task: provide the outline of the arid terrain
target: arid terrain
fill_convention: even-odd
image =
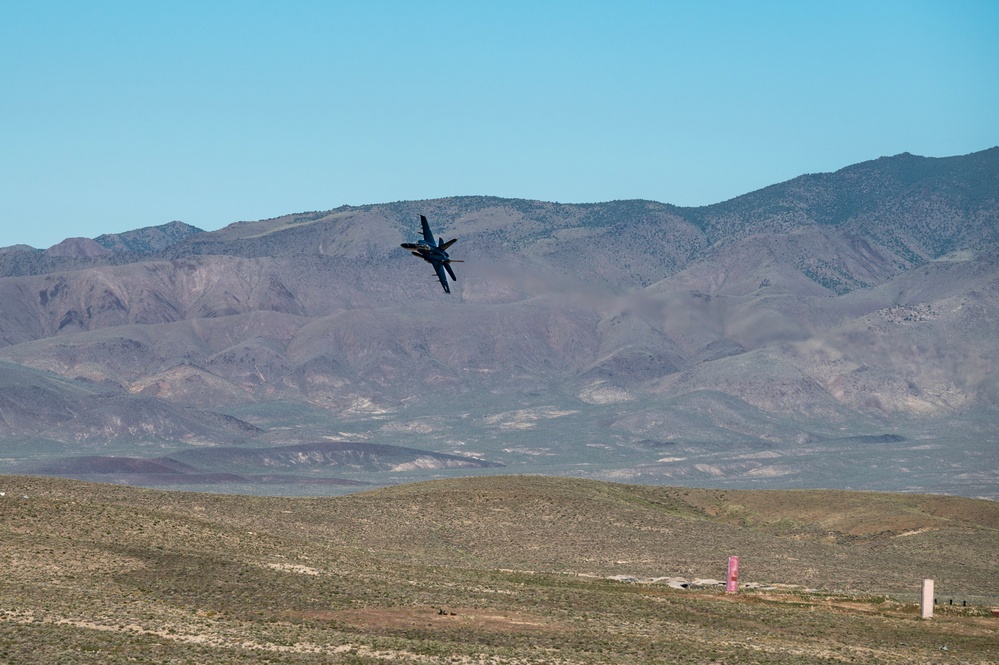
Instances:
[[[989,610],[998,604],[999,504],[960,497],[832,491],[743,491],[626,485],[576,479],[529,476],[493,476],[421,483],[325,498],[285,498],[173,492],[41,477],[0,476],[0,662],[9,663],[553,663],[996,663],[999,621]],[[923,578],[935,579],[938,602],[933,620],[919,620],[917,601]],[[729,555],[741,557],[740,591],[728,596],[720,585]]]
[[[44,250],[21,246],[0,248],[0,469],[14,473],[42,473],[144,485],[280,494],[323,494],[364,484],[387,485],[466,473],[540,473],[652,484],[755,488],[827,488],[943,493],[996,499],[999,485],[999,147],[968,155],[933,159],[903,153],[792,180],[710,206],[688,209],[650,201],[569,204],[476,196],[404,202],[295,214],[205,232],[179,222],[94,238],[73,238]],[[420,214],[428,215],[439,237],[459,239],[450,249],[459,279],[445,295],[430,268],[398,246],[418,235]],[[291,464],[290,445],[312,450]]]

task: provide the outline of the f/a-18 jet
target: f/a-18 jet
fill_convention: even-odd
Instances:
[[[432,264],[439,280],[445,292],[450,293],[447,275],[454,281],[458,280],[449,264],[455,262],[463,262],[460,260],[450,259],[447,250],[457,239],[452,239],[446,242],[442,239],[436,241],[431,231],[426,216],[420,215],[422,227],[423,239],[413,243],[402,243],[401,247],[410,251],[414,255]]]

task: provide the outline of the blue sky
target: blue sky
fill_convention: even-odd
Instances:
[[[352,205],[463,195],[488,195],[570,202],[642,198],[680,205],[712,204],[805,173],[831,171],[868,159],[905,152],[939,158],[999,146],[999,1],[685,2],[575,1],[351,2],[184,2],[2,0],[0,15],[0,246],[22,243],[45,248],[67,237],[94,236],[179,220],[210,230],[238,221]]]

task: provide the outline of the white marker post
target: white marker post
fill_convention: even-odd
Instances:
[[[934,579],[924,579],[922,583],[921,606],[921,619],[931,619],[933,615]]]
[[[738,576],[739,560],[737,556],[730,556],[728,562],[728,570],[726,588],[726,593],[736,593],[738,588]]]

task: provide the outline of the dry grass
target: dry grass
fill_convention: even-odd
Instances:
[[[493,477],[423,483],[334,498],[294,499],[165,492],[43,478],[0,476],[0,563],[0,663],[121,662],[284,663],[630,663],[634,662],[829,663],[994,662],[999,623],[986,609],[999,601],[992,577],[999,557],[999,505],[962,498],[832,492],[748,492],[644,487],[541,477]],[[714,588],[679,590],[661,584],[625,583],[608,579],[611,575],[721,577],[729,554],[741,555],[743,582],[790,585],[727,596]],[[943,603],[933,622],[919,621],[916,602],[920,578],[933,576]]]

